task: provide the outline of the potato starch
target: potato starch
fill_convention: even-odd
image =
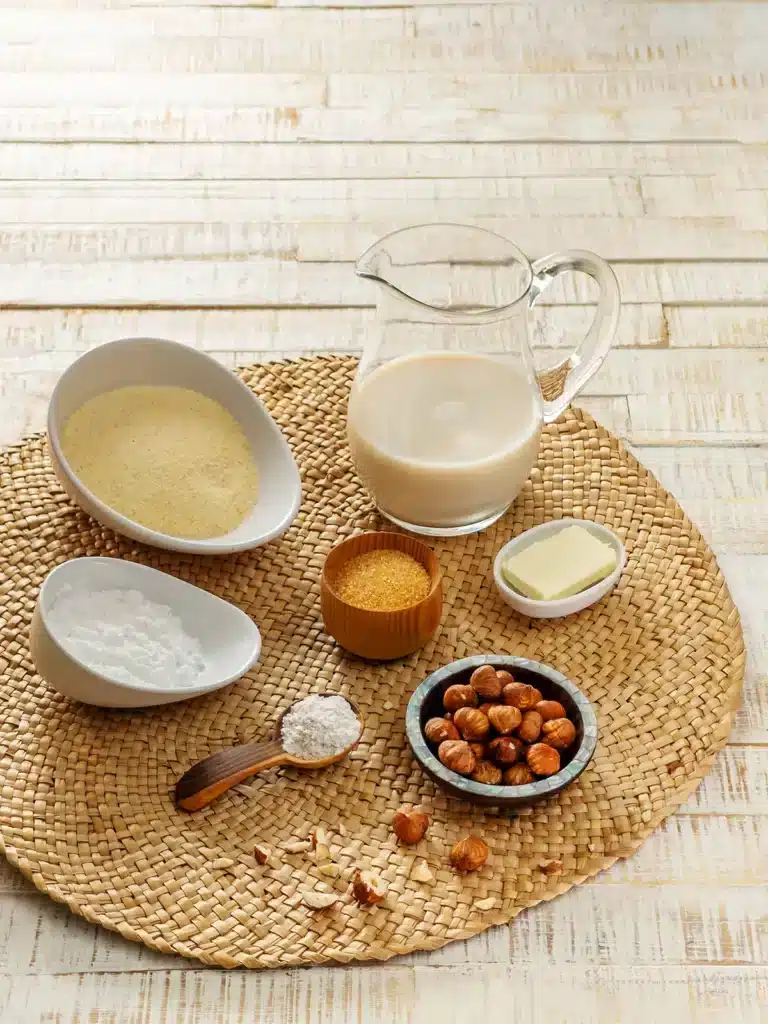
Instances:
[[[168,606],[151,601],[138,591],[130,589],[77,590],[65,585],[58,594],[47,617],[49,624],[62,646],[90,669],[123,683],[160,688],[172,688],[192,685],[206,667],[199,641],[185,632],[179,619]]]

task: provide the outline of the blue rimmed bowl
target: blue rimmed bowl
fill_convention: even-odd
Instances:
[[[433,672],[420,684],[410,699],[406,712],[406,735],[415,758],[430,777],[441,787],[453,796],[476,804],[493,805],[513,809],[525,807],[552,796],[566,788],[584,771],[594,754],[597,742],[597,719],[593,706],[583,693],[561,673],[543,663],[510,655],[480,655],[459,660]],[[498,670],[507,670],[519,681],[533,685],[541,691],[543,698],[560,701],[576,727],[576,738],[570,750],[563,752],[560,772],[556,774],[522,786],[492,785],[480,783],[451,771],[441,763],[424,737],[424,726],[430,718],[444,716],[443,693],[450,685],[468,682],[473,671],[484,664],[491,664]]]

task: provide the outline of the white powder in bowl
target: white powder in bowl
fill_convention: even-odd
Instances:
[[[361,733],[360,721],[349,703],[341,696],[312,695],[292,706],[282,720],[281,734],[285,751],[302,760],[318,760],[334,756],[355,742]]]
[[[129,589],[76,590],[70,586],[63,586],[47,614],[48,624],[57,641],[89,668],[114,680],[128,684],[161,688],[181,688],[193,684],[207,666],[198,640],[185,632],[179,619],[168,606],[151,601],[138,591]]]

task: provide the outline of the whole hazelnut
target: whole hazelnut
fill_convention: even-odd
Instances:
[[[475,741],[482,740],[490,730],[490,723],[486,715],[476,708],[463,707],[457,710],[454,715],[454,724],[464,738],[469,741]]]
[[[460,740],[446,740],[439,745],[438,752],[438,758],[449,769],[463,775],[469,775],[474,771],[476,764],[476,758],[467,742]]]
[[[521,755],[523,747],[523,743],[514,737],[502,736],[491,741],[488,745],[487,749],[489,757],[498,764],[504,766],[515,763]]]
[[[542,731],[542,739],[552,747],[558,750],[564,750],[570,746],[574,741],[576,736],[576,729],[573,723],[567,718],[561,718],[548,721],[544,724]]]
[[[544,722],[554,719],[566,717],[566,711],[564,707],[560,702],[553,700],[543,700],[538,702],[534,709],[540,714]]]
[[[485,755],[485,744],[481,742],[470,742],[469,745],[477,761],[483,759]]]
[[[477,694],[471,686],[460,684],[455,684],[448,687],[443,696],[443,704],[446,711],[454,712],[463,707],[476,707],[479,703]]]
[[[496,674],[499,681],[503,689],[507,685],[515,681],[513,675],[509,671],[503,670],[498,670]]]
[[[502,735],[507,735],[513,732],[521,723],[523,716],[519,709],[515,707],[504,705],[496,705],[491,708],[488,714],[489,721],[496,731]]]
[[[539,742],[529,747],[526,752],[526,758],[528,766],[535,775],[542,776],[550,776],[557,773],[560,768],[560,756],[557,750],[545,743]]]
[[[521,723],[517,730],[517,734],[520,739],[527,743],[533,743],[539,738],[542,728],[542,719],[538,712],[531,710],[523,714]]]
[[[530,710],[543,698],[539,690],[529,684],[514,682],[505,686],[503,690],[503,699],[504,703],[518,708],[522,711]]]
[[[506,769],[503,774],[503,780],[505,785],[517,786],[531,783],[535,781],[535,776],[527,765],[520,763],[512,766]]]
[[[424,728],[424,733],[425,737],[429,742],[437,745],[445,740],[457,740],[460,738],[458,730],[453,723],[440,718],[432,718],[426,724]]]
[[[481,697],[487,700],[492,700],[497,698],[501,695],[502,689],[502,685],[498,678],[496,670],[490,665],[483,665],[474,671],[470,678],[469,683],[477,693]]]
[[[491,785],[497,785],[501,782],[502,776],[502,772],[500,768],[488,761],[484,760],[478,760],[475,770],[471,775],[472,780],[481,783]]]
[[[483,839],[471,835],[456,844],[451,851],[450,860],[456,871],[467,872],[477,870],[484,864],[488,856],[489,850]]]
[[[392,827],[395,834],[400,841],[407,845],[417,844],[425,835],[429,824],[429,817],[426,813],[410,808],[403,807],[394,813],[392,820]]]

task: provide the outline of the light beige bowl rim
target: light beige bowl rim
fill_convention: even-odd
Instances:
[[[117,532],[163,549],[196,554],[219,555],[248,550],[267,543],[281,536],[295,519],[301,505],[302,491],[299,473],[292,453],[278,426],[261,402],[237,375],[228,370],[206,353],[185,344],[168,339],[138,336],[112,340],[87,351],[74,360],[60,376],[52,392],[47,411],[47,437],[59,466],[75,490],[84,494],[108,524]],[[226,535],[198,540],[180,537],[151,529],[123,515],[103,502],[83,482],[72,468],[61,446],[57,412],[60,391],[67,377],[82,370],[93,353],[130,345],[136,343],[151,344],[177,351],[180,358],[197,359],[208,364],[215,372],[229,375],[235,388],[243,392],[261,416],[266,429],[275,434],[287,453],[286,464],[290,463],[294,497],[289,510],[270,531],[236,541],[226,541]]]

